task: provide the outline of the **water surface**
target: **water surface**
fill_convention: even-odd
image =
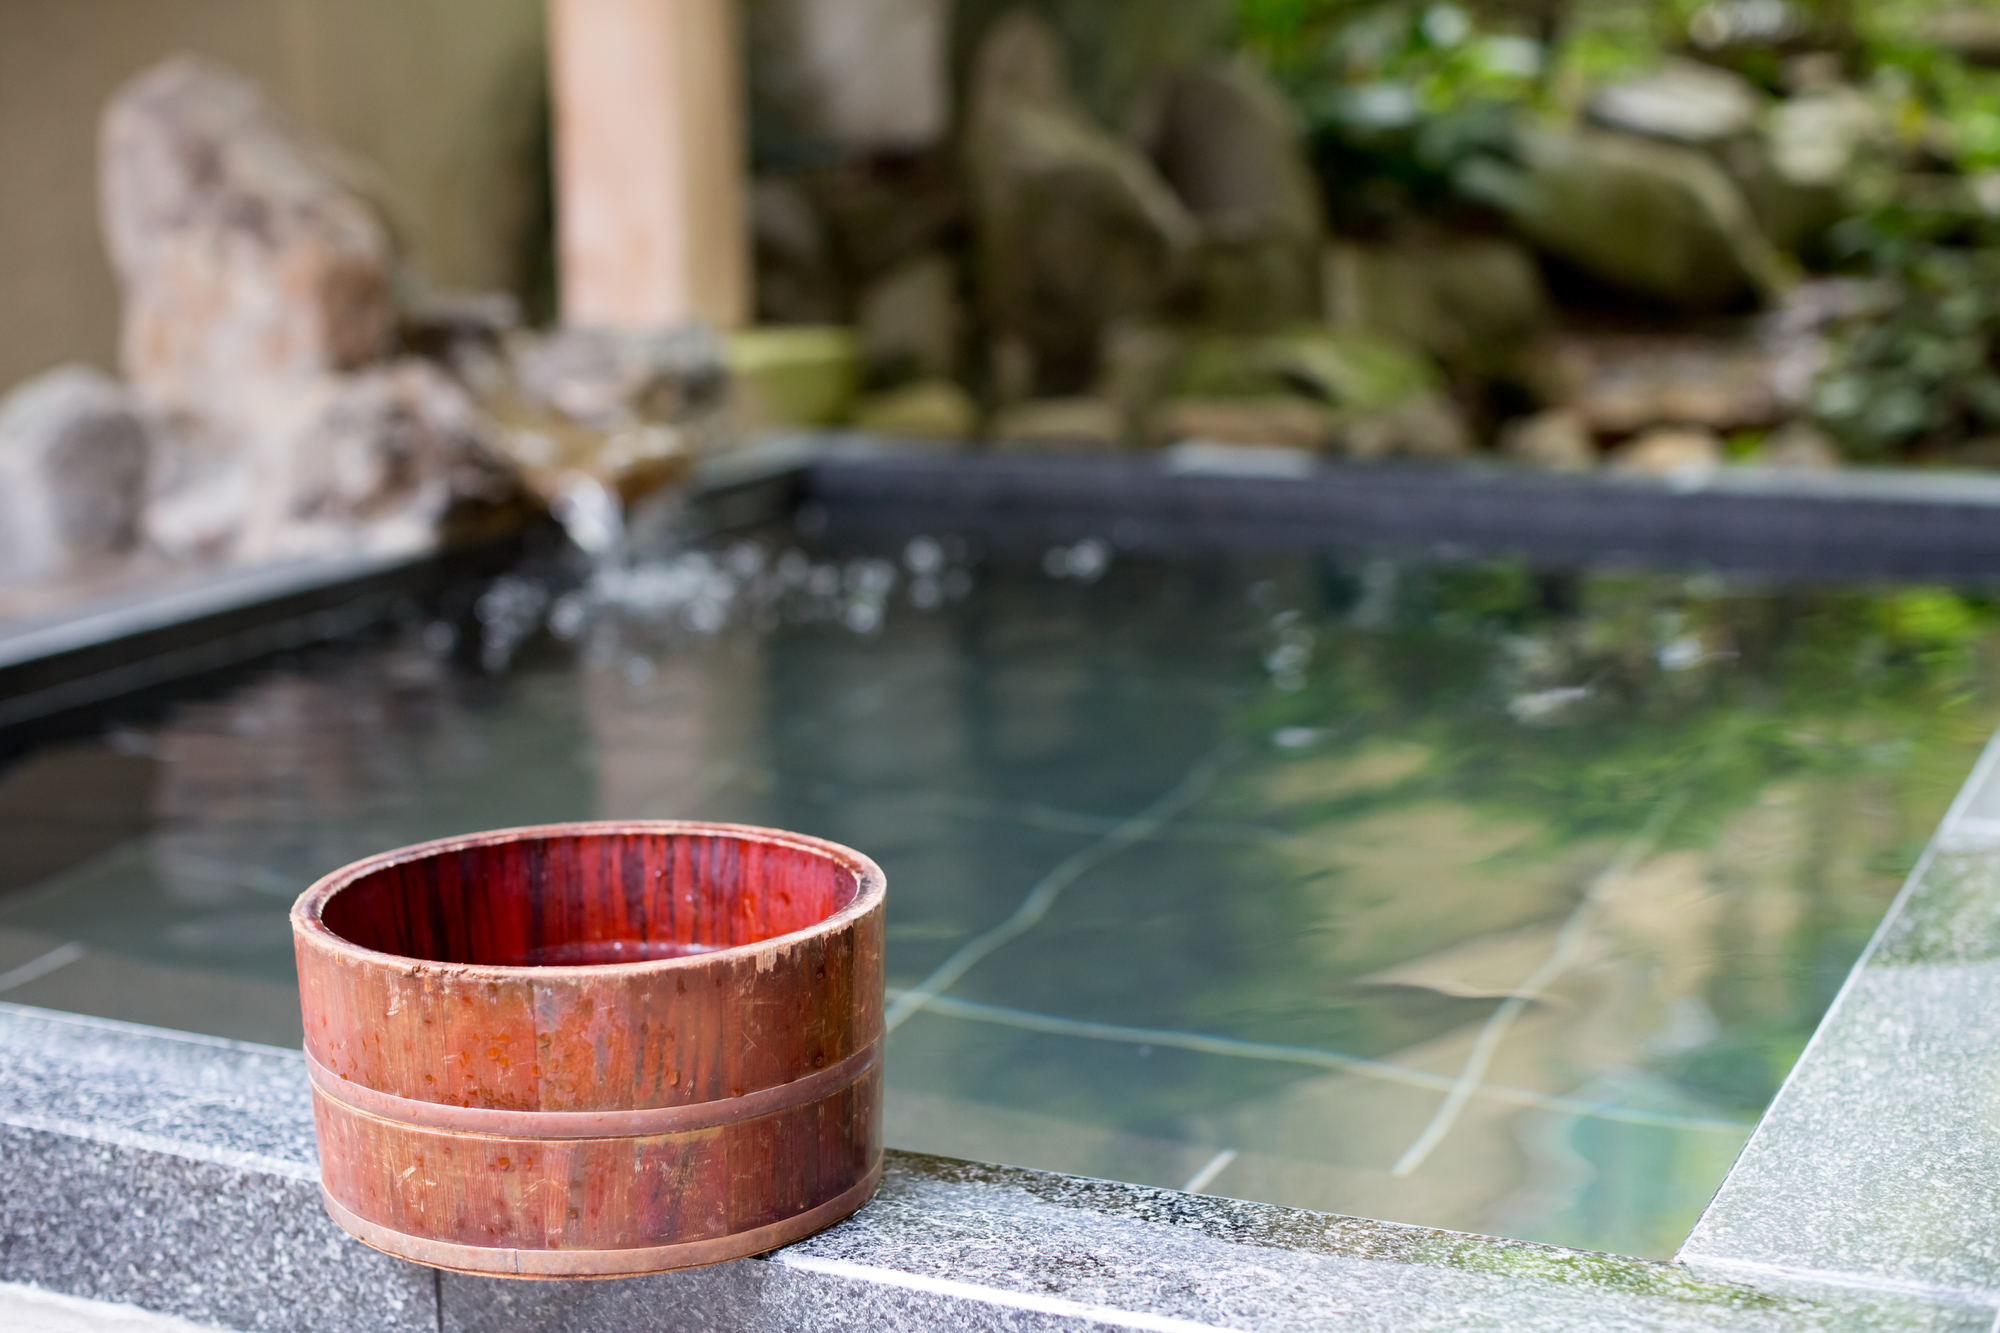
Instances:
[[[0,849],[28,883],[0,898],[0,983],[6,999],[266,1041],[298,1040],[286,909],[319,873],[388,847],[474,829],[588,818],[693,817],[778,825],[847,842],[878,859],[890,879],[888,1141],[895,1146],[1633,1254],[1669,1255],[1729,1166],[1999,718],[2000,619],[1982,593],[1938,588],[1769,586],[1718,576],[1415,563],[1368,555],[1136,560],[1089,542],[1028,559],[982,558],[947,539],[876,552],[806,552],[777,539],[643,564],[584,589],[534,573],[470,591],[459,614],[415,616],[391,634],[271,666],[91,742],[47,748],[0,774]]]

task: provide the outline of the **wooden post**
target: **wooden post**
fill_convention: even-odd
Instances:
[[[750,267],[745,198],[746,156],[735,0],[549,0],[551,91],[553,108],[561,310],[564,324],[654,331],[697,318],[724,330],[742,326],[750,314]]]

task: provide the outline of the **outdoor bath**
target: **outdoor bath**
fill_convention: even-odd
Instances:
[[[1943,0],[419,0],[361,8],[328,0],[0,0],[0,335],[0,1325],[33,1333],[1042,1333],[1457,1329],[1994,1330],[2000,1309],[1993,1181],[2000,1180],[2000,475],[2000,25]]]
[[[1975,587],[1872,581],[1826,584],[1709,570],[1541,568],[1519,558],[1440,560],[1377,553],[1140,555],[1092,538],[1011,555],[944,534],[829,550],[781,529],[585,573],[547,562],[460,589],[398,625],[254,670],[89,740],[47,746],[14,768],[15,809],[67,771],[127,772],[128,836],[0,902],[9,1000],[296,1047],[300,1032],[286,908],[320,869],[389,847],[484,828],[569,819],[706,818],[795,829],[867,850],[889,873],[886,1142],[896,1147],[1648,1257],[1673,1255],[1808,1038],[1996,723],[2000,616]]]

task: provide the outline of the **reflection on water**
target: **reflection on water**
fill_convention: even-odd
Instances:
[[[1140,562],[1087,542],[1027,562],[982,561],[948,540],[833,558],[747,544],[609,572],[567,589],[519,576],[486,587],[463,624],[414,624],[388,640],[289,664],[106,745],[153,765],[152,829],[0,901],[0,978],[9,998],[268,1040],[297,1039],[285,909],[311,878],[369,852],[469,830],[574,819],[681,816],[778,825],[852,844],[877,858],[890,878],[889,1142],[898,1146],[1629,1253],[1670,1254],[1786,1072],[1996,720],[2000,625],[1984,597],[1941,589],[1763,589],[1706,576],[1539,573],[1507,563],[1441,567],[1368,557]]]

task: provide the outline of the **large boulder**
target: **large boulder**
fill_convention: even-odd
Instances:
[[[252,448],[242,448],[185,418],[160,444],[144,531],[151,546],[176,559],[251,562],[350,552],[415,552],[433,545],[448,514],[464,501],[501,505],[515,496],[514,472],[495,449],[489,420],[461,385],[430,363],[406,358],[349,375],[324,375],[303,383],[260,417],[262,433]]]
[[[148,421],[131,393],[102,372],[86,366],[64,366],[29,381],[0,401],[0,585],[42,580],[82,572],[126,555],[137,545],[150,452]]]
[[[255,84],[205,59],[183,55],[156,65],[120,89],[102,114],[100,156],[103,228],[123,293],[122,366],[132,383],[161,407],[213,417],[234,415],[245,400],[244,384],[295,381],[366,365],[386,355],[395,326],[391,244],[382,222],[359,194],[342,183],[343,167],[329,150],[298,135],[280,119]]]
[[[1056,39],[1044,21],[1019,9],[996,22],[982,44],[969,93],[965,161],[975,209],[982,297],[995,330],[1025,346],[1033,358],[1031,384],[1036,392],[1070,392],[1090,382],[1102,331],[1115,320],[1153,310],[1164,300],[1201,235],[1198,223],[1143,154],[1094,125],[1071,95]]]
[[[1446,364],[1479,373],[1517,373],[1522,352],[1552,323],[1553,309],[1536,260],[1518,244],[1499,237],[1466,237],[1393,243],[1340,242],[1327,248],[1324,271],[1325,313],[1334,326],[1420,346]]]
[[[1285,97],[1254,64],[1242,58],[1181,71],[1165,81],[1146,131],[1153,157],[1164,177],[1203,226],[1203,245],[1199,262],[1200,311],[1206,321],[1240,329],[1277,326],[1317,315],[1316,269],[1324,224],[1317,180],[1306,158],[1302,128]]]
[[[1772,102],[1739,74],[1708,64],[1676,59],[1651,72],[1606,86],[1589,103],[1590,117],[1603,126],[1703,151],[1738,185],[1764,234],[1783,250],[1811,249],[1829,226],[1850,210],[1847,195],[1860,171],[1893,141],[1884,113],[1861,92],[1836,82],[1812,83],[1790,98]]]
[[[1716,309],[1750,294],[1769,295],[1783,284],[1777,257],[1739,188],[1713,160],[1695,149],[1620,133],[1531,129],[1517,136],[1518,162],[1506,163],[1491,155],[1474,158],[1461,169],[1460,188],[1506,213],[1516,229],[1537,247],[1610,287],[1672,306],[1693,310]]]

